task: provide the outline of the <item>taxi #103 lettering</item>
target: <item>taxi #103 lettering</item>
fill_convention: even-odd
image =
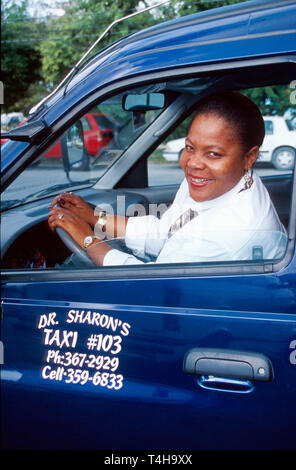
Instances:
[[[84,385],[90,382],[93,385],[118,390],[123,387],[123,375],[118,373],[119,363],[118,355],[122,350],[122,341],[130,332],[130,324],[114,317],[96,312],[74,309],[67,311],[64,320],[64,324],[76,324],[79,330],[70,330],[62,328],[55,312],[40,315],[37,328],[43,332],[42,341],[44,345],[52,347],[45,352],[45,364],[41,369],[41,377],[46,380],[50,380],[67,383]],[[90,333],[88,327],[86,332],[81,325],[95,326],[94,332]],[[72,349],[68,352],[63,348]],[[76,348],[81,348],[78,352]]]

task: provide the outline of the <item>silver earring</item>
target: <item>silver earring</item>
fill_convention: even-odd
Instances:
[[[252,185],[254,180],[253,179],[253,173],[251,169],[247,169],[244,175],[245,182],[244,189],[249,189]]]
[[[253,170],[251,169],[246,169],[244,175],[245,182],[244,186],[239,192],[249,189],[252,185],[254,181],[253,178]]]

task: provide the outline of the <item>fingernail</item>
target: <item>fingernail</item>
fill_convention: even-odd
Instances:
[[[59,198],[59,203],[63,205],[65,204],[65,200],[61,198],[60,200]]]

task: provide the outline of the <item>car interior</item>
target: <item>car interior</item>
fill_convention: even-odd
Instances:
[[[287,85],[295,74],[292,64],[275,64],[267,66],[219,72],[158,83],[152,83],[122,92],[120,96],[120,103],[125,112],[117,113],[116,118],[119,124],[114,127],[113,139],[90,160],[81,185],[81,171],[75,167],[75,161],[65,166],[65,161],[54,162],[66,176],[64,185],[56,185],[51,192],[47,186],[42,190],[36,191],[34,197],[26,199],[23,204],[10,203],[10,198],[4,197],[2,220],[7,226],[7,234],[2,241],[2,269],[40,269],[49,268],[64,269],[85,266],[85,262],[75,250],[74,246],[56,233],[49,230],[47,222],[48,207],[55,194],[67,190],[71,190],[80,195],[94,207],[118,209],[118,197],[122,196],[124,200],[123,214],[131,206],[141,205],[148,210],[150,204],[171,204],[179,184],[168,182],[162,185],[148,185],[148,164],[150,155],[170,136],[174,136],[181,125],[191,114],[195,103],[203,97],[214,92],[222,90],[237,90],[242,91],[260,87],[270,86],[270,77],[272,71],[272,86]],[[268,190],[280,218],[287,231],[289,227],[293,182],[293,171],[274,174],[266,174],[262,179]],[[152,103],[148,104],[128,105],[128,97],[158,96],[163,98],[163,104]],[[33,168],[35,172],[42,167],[46,168],[47,162],[45,158],[38,167],[31,165],[26,168],[25,173]],[[4,195],[20,184],[21,174],[14,183],[5,190]],[[111,241],[115,247],[126,249],[121,240]],[[69,141],[69,130],[67,143],[68,152],[72,149],[74,140]],[[100,111],[105,112],[104,103],[99,103]],[[108,103],[115,102],[115,97],[111,97]],[[84,114],[90,110],[82,110]],[[91,261],[88,265],[94,267]]]

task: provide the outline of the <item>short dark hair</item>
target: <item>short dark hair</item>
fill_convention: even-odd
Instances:
[[[246,96],[238,92],[226,91],[216,93],[205,98],[198,102],[194,109],[195,113],[190,125],[191,128],[192,123],[197,116],[201,114],[214,114],[225,119],[227,121],[234,127],[238,138],[244,149],[246,151],[255,146],[261,147],[265,134],[265,128],[263,119],[260,111],[256,104]]]

